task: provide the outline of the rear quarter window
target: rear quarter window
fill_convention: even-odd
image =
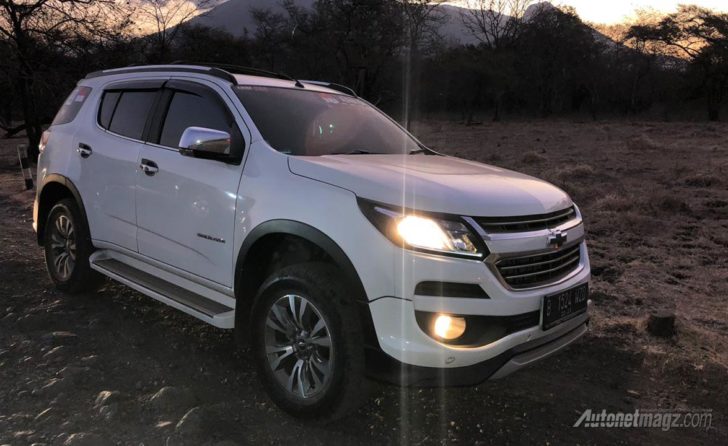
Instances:
[[[98,122],[103,128],[108,129],[115,109],[119,99],[121,95],[121,92],[115,91],[109,91],[104,93],[99,111]]]
[[[90,87],[85,87],[79,86],[74,89],[68,97],[56,115],[51,125],[60,125],[72,122],[78,114],[82,106],[85,102],[92,90]]]

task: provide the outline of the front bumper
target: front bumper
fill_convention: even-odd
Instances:
[[[395,262],[395,296],[384,296],[369,302],[377,338],[381,352],[370,352],[367,365],[373,376],[396,382],[429,385],[453,385],[478,383],[490,377],[502,377],[564,348],[586,332],[590,310],[548,330],[542,330],[541,322],[505,335],[485,345],[460,346],[442,343],[423,331],[416,319],[416,312],[442,313],[465,316],[514,316],[537,312],[540,318],[543,297],[588,283],[590,278],[590,267],[586,244],[583,240],[583,225],[569,227],[569,233],[579,240],[580,258],[578,266],[566,276],[551,285],[528,289],[512,289],[500,279],[487,262],[474,260],[451,258],[402,250],[402,260]],[[476,284],[486,293],[486,297],[447,297],[418,295],[415,291],[417,284],[425,281]],[[544,234],[522,234],[504,239],[486,241],[491,252],[505,254],[535,251],[544,247],[546,238]],[[393,374],[388,372],[389,367],[395,370]]]
[[[578,322],[569,325],[569,329],[519,345],[490,359],[466,367],[450,368],[427,367],[415,366],[402,363],[380,351],[370,351],[367,357],[370,377],[374,379],[404,386],[439,387],[458,386],[472,386],[477,385],[489,379],[499,379],[528,366],[564,349],[585,334],[588,329],[588,319],[581,318]]]

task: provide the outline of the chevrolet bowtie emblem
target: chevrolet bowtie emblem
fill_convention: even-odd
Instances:
[[[548,238],[548,247],[558,248],[562,247],[566,243],[567,239],[567,232],[563,232],[559,230],[555,230],[551,232]]]

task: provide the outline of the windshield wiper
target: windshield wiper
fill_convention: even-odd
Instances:
[[[411,155],[421,154],[430,155],[436,155],[437,153],[426,147],[422,146],[422,147],[418,149],[412,150],[408,153]]]
[[[347,152],[335,152],[331,154],[334,155],[347,155],[366,154],[378,154],[380,153],[375,153],[367,150],[361,149],[355,149]]]

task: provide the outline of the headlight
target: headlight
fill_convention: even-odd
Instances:
[[[469,227],[456,216],[431,216],[424,213],[418,213],[405,210],[396,210],[391,207],[359,199],[359,206],[366,217],[386,236],[395,243],[406,248],[442,254],[481,259],[486,251],[482,243]]]

